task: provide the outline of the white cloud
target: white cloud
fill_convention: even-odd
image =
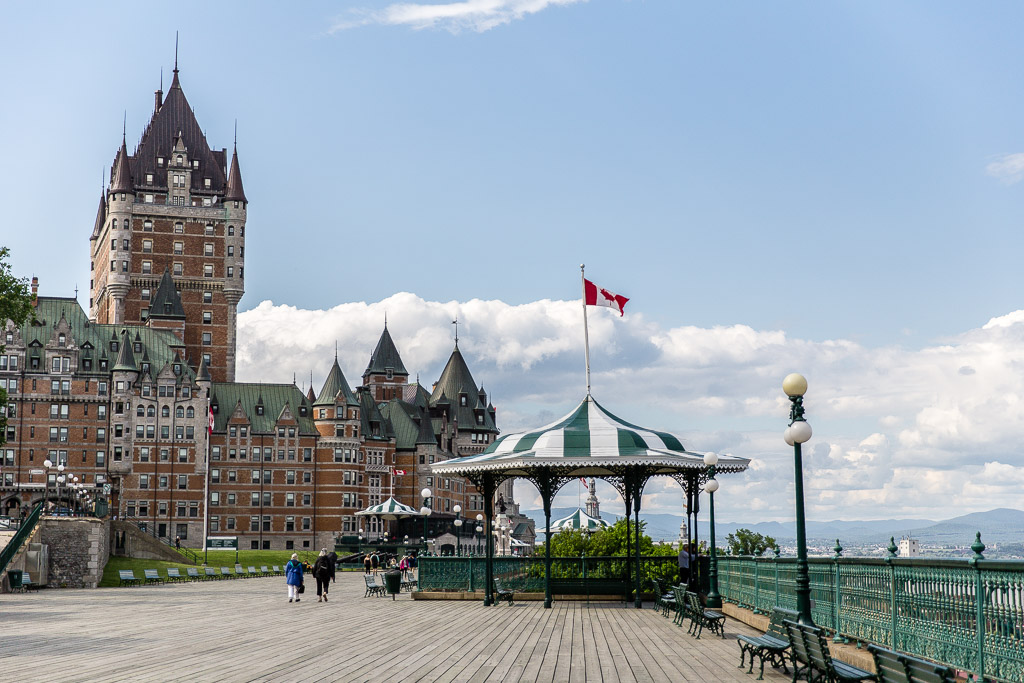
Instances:
[[[379,10],[360,8],[350,10],[346,16],[335,22],[329,31],[333,33],[342,30],[369,25],[406,26],[417,30],[431,28],[438,28],[454,33],[464,30],[483,32],[539,12],[551,6],[576,4],[587,0],[464,0],[460,2],[436,3],[414,3],[410,2],[394,3]]]
[[[1000,156],[986,166],[986,172],[988,175],[999,179],[1006,184],[1013,184],[1020,181],[1024,176],[1024,153],[1013,153]]]
[[[629,421],[678,433],[690,449],[731,453],[753,459],[749,472],[722,478],[722,493],[715,498],[723,520],[748,521],[755,507],[759,519],[792,519],[792,453],[780,440],[789,409],[779,383],[787,373],[798,369],[811,380],[805,404],[815,437],[804,451],[808,513],[813,519],[947,516],[950,496],[967,510],[1019,505],[1015,488],[1004,484],[1021,480],[1020,449],[1024,401],[1024,311],[1012,312],[936,345],[918,349],[895,347],[868,348],[847,340],[812,341],[790,338],[781,330],[758,330],[742,325],[706,329],[686,326],[665,329],[636,313],[621,320],[610,311],[597,310],[589,317],[594,394],[604,406]],[[265,302],[239,316],[239,375],[242,380],[291,381],[294,372],[305,385],[312,370],[318,391],[338,347],[339,360],[351,385],[358,383],[383,326],[384,315],[408,370],[428,387],[436,380],[453,347],[452,319],[460,319],[460,346],[476,378],[490,393],[504,432],[546,424],[572,408],[584,395],[582,315],[578,301],[543,300],[515,306],[494,300],[431,302],[409,293],[398,293],[379,302],[348,303],[320,312]],[[678,512],[682,501],[675,484],[651,489],[644,510]],[[558,503],[574,505],[573,495]]]

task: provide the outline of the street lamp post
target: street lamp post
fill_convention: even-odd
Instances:
[[[66,477],[71,474],[65,475],[63,471],[67,468],[61,463],[59,463],[56,468],[58,472],[56,479],[57,489],[57,498],[58,514],[60,508],[62,505],[62,485],[66,481]]]
[[[783,380],[783,390],[791,402],[790,423],[784,433],[785,442],[794,447],[797,553],[795,589],[800,624],[813,625],[811,610],[809,572],[808,567],[805,524],[801,445],[811,439],[812,431],[810,426],[804,419],[803,397],[807,389],[807,380],[799,373],[792,373]]]
[[[454,524],[456,529],[457,541],[457,545],[456,556],[461,556],[461,528],[463,523],[461,516],[462,509],[461,505],[457,504],[453,507],[453,512],[457,515]]]
[[[44,472],[44,490],[43,513],[46,512],[48,501],[49,477],[49,471],[53,466],[53,462],[48,459],[43,460]]]
[[[423,488],[421,491],[421,496],[423,499],[423,505],[420,510],[421,515],[423,516],[423,536],[424,552],[426,553],[428,548],[427,543],[427,535],[428,529],[427,524],[428,518],[432,512],[430,505],[431,501],[432,493],[429,488]]]
[[[718,455],[714,453],[708,453],[704,455],[704,463],[708,468],[709,477],[705,484],[704,489],[709,495],[710,548],[709,571],[709,590],[706,601],[709,608],[717,609],[722,607],[722,600],[718,590],[717,561],[715,539],[714,493],[719,489],[719,482],[715,478]]]

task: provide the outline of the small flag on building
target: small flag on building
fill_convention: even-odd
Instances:
[[[214,418],[214,414],[212,410],[212,405],[208,407],[208,435],[212,435],[212,430],[213,432],[215,422]]]
[[[393,471],[395,476],[401,476],[406,475],[406,470],[394,469]]]

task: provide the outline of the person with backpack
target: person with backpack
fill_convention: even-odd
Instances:
[[[331,561],[327,553],[326,548],[321,550],[313,567],[312,572],[316,582],[318,602],[328,602],[328,589],[332,574]]]
[[[290,560],[285,566],[286,583],[288,587],[289,598],[289,602],[299,602],[300,587],[303,585],[303,568],[302,564],[298,559],[297,554],[293,553]]]

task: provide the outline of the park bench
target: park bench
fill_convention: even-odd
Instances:
[[[509,606],[512,606],[514,601],[514,590],[505,588],[503,586],[500,579],[496,578],[494,580],[495,598],[495,602],[499,600],[503,600],[507,602]]]
[[[594,596],[600,596],[613,595],[621,598],[626,601],[631,591],[628,582],[622,579],[594,578],[577,578],[573,579],[553,578],[550,582],[552,595],[579,595]]]
[[[140,579],[135,576],[133,570],[118,570],[120,586],[129,585],[140,585]]]
[[[204,572],[206,580],[214,579],[215,580],[220,578],[216,571],[214,567],[205,567]]]
[[[872,681],[877,680],[874,675],[857,667],[832,659],[824,632],[819,628],[800,624],[786,619],[784,622],[791,645],[791,655],[794,666],[794,676],[798,678],[802,676],[810,680],[822,680],[834,683],[852,683],[860,681]]]
[[[656,606],[666,618],[671,611],[675,611],[676,607],[675,597],[665,592],[657,581],[653,581],[652,586],[655,598],[655,602]]]
[[[724,640],[724,629],[725,615],[718,611],[704,608],[697,593],[687,591],[685,595],[688,610],[691,621],[689,632],[699,639],[705,626],[714,633],[718,633]]]
[[[374,577],[369,575],[364,575],[364,579],[366,588],[366,592],[364,594],[364,598],[372,595],[383,596],[385,591],[384,586],[377,584]]]
[[[187,567],[186,570],[187,576],[190,581],[194,581],[199,580],[202,578],[198,572],[198,568],[194,567]]]
[[[171,567],[167,569],[167,580],[174,582],[184,581],[185,577],[181,576],[179,569]]]
[[[790,645],[784,622],[786,620],[796,621],[798,617],[797,612],[776,606],[772,609],[770,622],[767,632],[759,637],[754,637],[742,635],[737,636],[737,642],[741,651],[741,660],[739,668],[743,668],[745,658],[749,656],[749,668],[747,673],[752,673],[755,658],[760,659],[760,673],[757,680],[763,680],[764,667],[766,660],[774,668],[782,667],[785,673],[789,673],[786,664],[787,655]]]
[[[269,568],[265,565],[262,565],[260,569],[262,575],[266,576],[271,574],[271,572]]]
[[[280,575],[282,574],[282,570],[281,569],[278,565],[274,565],[272,568],[273,573],[276,575]]]
[[[153,583],[162,583],[163,579],[160,577],[157,569],[144,569],[144,581],[146,584]]]
[[[867,650],[873,655],[876,671],[876,680],[880,683],[953,683],[957,680],[955,672],[949,667],[913,657],[886,649],[870,643]]]
[[[235,576],[240,577],[245,577],[246,573],[243,568],[241,564],[236,564],[234,567]]]
[[[33,582],[30,573],[26,571],[22,571],[22,583],[21,588],[22,592],[26,592],[34,591],[38,592],[38,585]]]
[[[227,567],[221,567],[221,578],[236,578],[236,574],[232,573],[232,571]]]

